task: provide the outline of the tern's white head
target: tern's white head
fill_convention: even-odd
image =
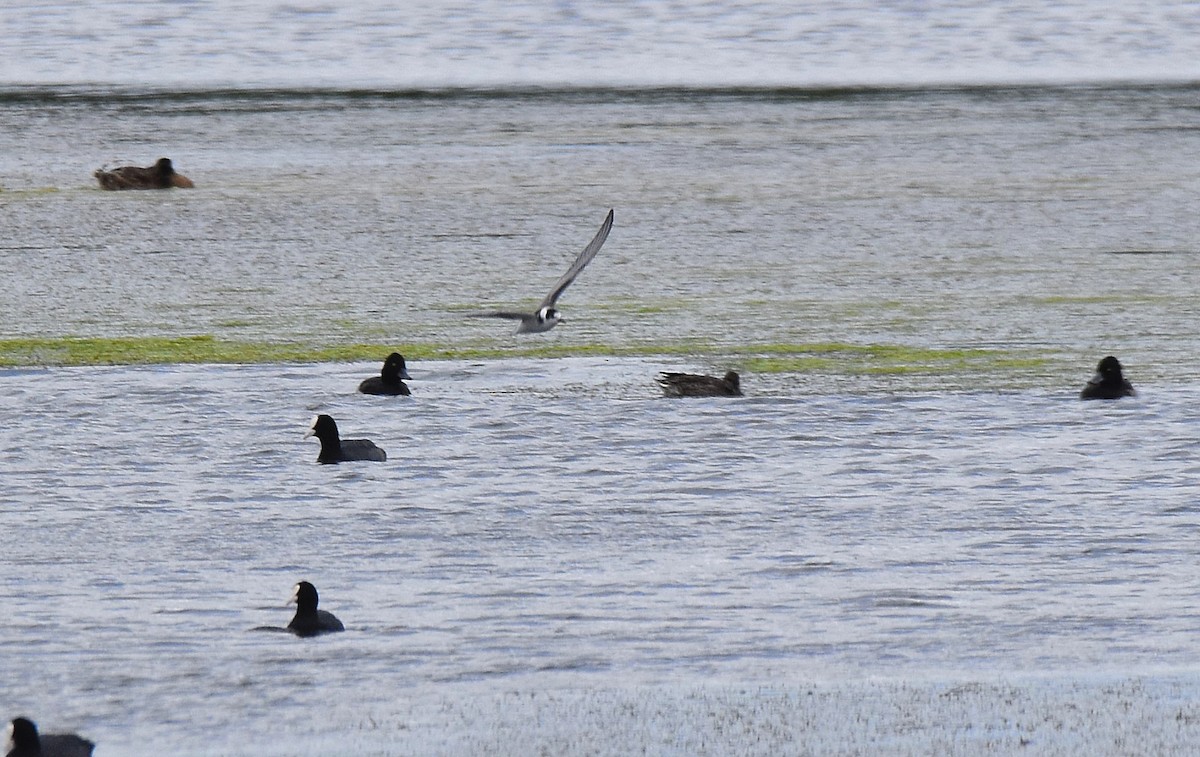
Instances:
[[[545,325],[547,329],[563,321],[556,309],[552,307],[544,307],[538,311],[537,316],[538,322]]]

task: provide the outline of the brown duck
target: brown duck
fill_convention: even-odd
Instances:
[[[721,378],[703,375],[667,372],[663,373],[657,380],[667,397],[703,397],[742,396],[739,373],[730,370]]]
[[[94,175],[103,189],[110,190],[194,188],[193,182],[185,176],[176,172],[169,158],[160,158],[153,166],[147,167],[125,166],[107,170],[102,169],[95,171]]]

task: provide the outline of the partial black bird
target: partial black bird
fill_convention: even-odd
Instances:
[[[529,313],[506,311],[497,311],[475,314],[471,317],[486,317],[510,319],[520,321],[516,333],[538,333],[548,331],[563,320],[554,306],[562,294],[601,249],[612,227],[614,214],[612,208],[595,236],[579,255],[538,306],[535,312]]]
[[[73,734],[50,734],[40,735],[35,724],[26,717],[17,717],[10,723],[10,747],[6,757],[92,757],[95,743]]]

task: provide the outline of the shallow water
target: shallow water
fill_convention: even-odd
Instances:
[[[1086,754],[1184,751],[1197,741],[1195,428],[1197,171],[1198,89],[1188,85],[922,88],[922,82],[1103,78],[1108,70],[1161,81],[1189,76],[1195,19],[1163,4],[1124,21],[1093,4],[1017,9],[1000,20],[965,8],[904,24],[871,5],[814,19],[841,31],[800,57],[787,35],[736,35],[755,13],[727,16],[721,54],[695,41],[706,20],[627,22],[625,42],[663,65],[627,58],[596,68],[590,31],[612,26],[586,13],[556,26],[563,44],[538,60],[494,56],[512,37],[463,9],[407,51],[440,67],[377,65],[385,45],[345,54],[363,13],[386,32],[405,22],[360,2],[327,9],[211,3],[164,6],[161,18],[114,12],[82,34],[75,5],[37,16],[6,14],[0,99],[0,363],[18,337],[50,339],[25,366],[0,371],[0,576],[10,622],[0,627],[0,698],[6,718],[23,711],[50,731],[72,728],[98,741],[98,754],[593,754],[968,753]],[[180,336],[292,346],[315,357],[326,346],[453,356],[411,361],[413,398],[369,398],[352,390],[379,362],[64,368],[55,338]],[[531,340],[467,313],[535,304],[613,207],[617,222],[604,250],[561,301],[568,323]],[[304,430],[319,411],[389,450],[388,463],[321,467]],[[167,154],[198,188],[164,193],[104,193],[89,175],[101,165],[145,164]],[[652,378],[660,369],[718,371],[741,368],[747,399],[685,402],[659,399]],[[310,641],[248,629],[287,623],[291,585],[311,579],[349,631]],[[1081,403],[1074,397],[1102,354],[1119,354],[1141,396],[1116,403]],[[181,53],[131,75],[96,51],[131,29]],[[216,11],[248,28],[316,26],[318,55],[285,32],[258,38],[199,34]],[[862,91],[811,89],[830,81],[905,86]],[[465,29],[478,48],[432,56]],[[577,85],[682,84],[691,89],[580,89]],[[446,89],[460,83],[502,85],[482,92]],[[521,350],[585,357],[529,359]]]
[[[595,231],[609,206],[616,209],[616,225],[602,253],[561,301],[567,323],[547,336],[546,345],[650,350],[692,345],[698,353],[755,352],[755,346],[841,343],[946,349],[995,348],[1001,358],[1042,362],[1002,381],[1048,389],[1074,381],[1103,354],[1116,353],[1145,379],[1183,380],[1193,374],[1197,219],[1190,200],[1200,188],[1196,167],[1177,158],[1197,149],[1196,89],[1151,87],[852,93],[502,93],[448,97],[296,93],[244,97],[218,93],[109,100],[94,96],[11,99],[0,109],[1,135],[25,135],[0,147],[0,167],[11,232],[0,250],[0,268],[13,285],[0,292],[7,336],[212,334],[224,339],[417,345],[450,351],[515,346],[509,324],[463,317],[484,308],[532,307]],[[147,161],[168,153],[199,188],[162,194],[100,192],[87,174],[100,163]]]
[[[139,753],[138,743],[181,754],[230,749],[302,754],[349,733],[362,752],[409,753],[496,739],[512,748],[541,730],[501,737],[502,716],[475,727],[422,726],[411,711],[480,707],[503,692],[594,692],[577,715],[663,687],[666,700],[731,696],[724,687],[767,686],[766,699],[860,680],[1000,680],[1015,674],[1113,676],[1194,671],[1195,545],[1194,386],[1146,385],[1134,401],[1082,403],[1068,393],[845,395],[683,401],[658,398],[649,379],[668,364],[652,360],[564,359],[414,364],[413,398],[373,398],[352,392],[371,364],[80,369],[4,372],[0,549],[10,619],[0,636],[6,667],[1,698],[17,710],[58,713],[57,720],[79,723],[112,754]],[[349,631],[312,640],[248,632],[254,626],[287,624],[289,588],[301,578],[313,581]],[[316,411],[337,417],[345,437],[370,437],[390,452],[387,464],[315,465],[317,442],[301,438]],[[665,726],[643,713],[653,733]]]
[[[552,85],[764,85],[778,86],[1194,79],[1200,76],[1200,20],[1187,0],[1071,0],[1053,5],[1017,0],[999,7],[946,0],[912,3],[853,1],[837,3],[767,0],[698,1],[684,4],[651,0],[617,4],[433,0],[413,6],[370,0],[349,0],[335,4],[222,0],[162,4],[117,0],[103,4],[48,2],[12,6],[0,19],[5,45],[0,51],[0,84],[87,84],[179,87],[196,86],[383,86],[388,87]]]

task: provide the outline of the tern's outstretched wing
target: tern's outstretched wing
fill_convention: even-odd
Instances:
[[[613,210],[611,208],[609,213],[595,236],[575,260],[567,271],[558,281],[550,292],[538,307],[539,312],[542,308],[553,306],[564,291],[595,256],[603,245],[611,229],[613,222]]]

